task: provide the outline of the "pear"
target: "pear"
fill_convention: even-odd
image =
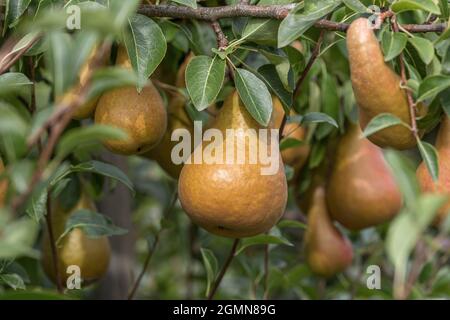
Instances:
[[[168,124],[167,129],[160,143],[155,148],[144,154],[145,157],[156,161],[164,171],[168,173],[173,179],[178,179],[183,165],[181,164],[174,164],[171,157],[172,148],[179,142],[171,140],[172,133],[178,129],[187,129],[193,136],[194,131],[192,122],[185,108],[186,100],[184,96],[180,94],[176,94],[170,98],[168,109]],[[179,88],[185,88],[185,71],[188,64],[194,55],[190,54],[181,65],[177,75],[176,86]]]
[[[83,283],[88,284],[100,279],[107,271],[110,259],[111,252],[108,238],[104,236],[97,238],[89,238],[81,229],[75,228],[62,238],[62,239],[57,245],[58,260],[61,283],[65,284],[70,274],[66,273],[68,267],[74,265],[80,268]],[[78,210],[85,209],[96,211],[95,205],[86,195],[82,194],[78,203],[69,211],[62,209],[60,205],[55,204],[52,217],[52,225],[55,241],[57,241],[64,232],[66,223],[70,216]],[[42,263],[45,273],[56,284],[56,275],[53,262],[49,237],[48,230],[45,230],[42,247]]]
[[[77,84],[65,94],[63,96],[56,99],[57,103],[69,103],[78,98],[80,94],[81,87],[85,85],[88,79],[88,76],[93,66],[94,58],[98,51],[98,48],[94,49],[81,69],[78,80],[78,84]],[[77,108],[71,117],[76,120],[80,120],[90,118],[94,114],[98,101],[101,97],[95,97],[85,103]],[[106,61],[103,62],[106,63]]]
[[[402,196],[394,178],[385,160],[381,149],[366,139],[361,137],[360,127],[352,124],[339,142],[336,157],[327,190],[327,203],[332,218],[351,230],[358,230],[384,223],[396,215],[402,207]]]
[[[444,221],[450,211],[450,118],[444,114],[441,124],[436,142],[436,146],[439,157],[439,179],[435,182],[430,175],[425,163],[421,163],[417,171],[417,177],[422,190],[425,192],[434,192],[449,196],[449,201],[438,211],[438,215],[433,224],[437,226]]]
[[[352,23],[349,28],[347,34],[347,44],[351,73],[351,79],[356,100],[359,107],[359,111],[360,123],[363,129],[376,116],[383,113],[389,113],[397,117],[407,124],[411,123],[410,112],[406,92],[400,87],[401,79],[384,61],[384,57],[379,44],[368,19],[364,18],[359,18]],[[400,150],[409,149],[417,145],[417,141],[411,130],[401,125],[395,125],[377,132],[369,137],[369,140],[381,147],[389,147]],[[419,114],[423,114],[423,104],[418,104]]]
[[[194,222],[214,234],[234,238],[240,238],[252,236],[268,231],[280,218],[283,214],[287,203],[287,184],[282,159],[278,152],[278,169],[275,174],[263,175],[261,170],[264,166],[259,159],[254,163],[249,163],[249,136],[256,141],[258,150],[265,145],[270,151],[269,141],[258,138],[258,131],[263,128],[249,114],[235,90],[226,100],[212,127],[221,132],[224,138],[216,150],[222,150],[225,158],[227,144],[233,148],[235,161],[238,148],[245,150],[246,157],[244,163],[234,162],[230,164],[211,163],[208,158],[198,164],[193,161],[185,163],[180,175],[178,191],[182,207]],[[229,142],[226,133],[227,129],[241,129],[250,134],[237,134],[233,141]],[[203,146],[198,145],[194,151],[193,155]],[[278,151],[278,140],[275,147]],[[253,133],[246,129],[254,129]]]
[[[5,202],[6,195],[8,187],[8,183],[6,179],[5,178],[1,178],[3,179],[0,179],[0,208],[4,206]],[[2,175],[4,173],[5,169],[4,164],[2,159],[0,157],[0,175]]]
[[[305,144],[285,149],[281,151],[281,153],[284,164],[288,165],[294,168],[295,171],[298,172],[303,168],[307,160],[310,153],[310,145]],[[287,139],[292,139],[304,142],[307,133],[305,128],[298,124],[294,123],[286,123],[283,132],[283,142]],[[273,97],[273,111],[272,120],[274,124],[275,128],[280,128],[282,124],[283,119],[285,112],[280,100],[276,97]],[[292,110],[290,115],[295,116],[296,112]]]
[[[125,155],[140,154],[145,152],[157,146],[163,137],[167,127],[167,113],[161,96],[153,84],[149,81],[139,94],[134,86],[115,89],[105,93],[101,97],[98,103],[95,114],[95,122],[98,124],[109,125],[123,130],[129,136],[124,140],[107,140],[103,143],[112,152]],[[117,64],[125,68],[131,69],[131,62],[128,58],[125,48],[120,46],[117,59]]]
[[[323,187],[318,187],[314,193],[312,206],[308,214],[308,227],[305,233],[305,247],[306,259],[309,266],[314,273],[322,277],[328,278],[343,271],[352,264],[353,252],[352,246],[349,240],[343,236],[333,223],[327,211],[327,207],[325,197],[325,191]]]

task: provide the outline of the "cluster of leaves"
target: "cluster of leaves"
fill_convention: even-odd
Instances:
[[[250,1],[255,5],[295,4],[295,9],[283,20],[244,18],[223,19],[219,22],[228,40],[227,47],[217,49],[216,36],[209,24],[193,20],[153,19],[136,13],[140,0],[57,1],[7,1],[2,35],[15,35],[21,37],[11,54],[34,43],[10,73],[0,74],[0,150],[7,167],[5,177],[9,180],[8,203],[26,192],[37,165],[38,147],[28,148],[27,141],[52,115],[60,97],[76,84],[79,71],[94,48],[104,41],[125,43],[135,73],[113,67],[106,67],[95,72],[87,98],[95,97],[108,90],[125,85],[135,85],[139,92],[159,66],[175,75],[180,60],[190,52],[196,54],[186,69],[186,91],[189,115],[198,120],[210,104],[221,104],[234,85],[250,115],[263,126],[268,125],[272,112],[272,95],[278,96],[286,111],[294,108],[298,115],[287,120],[309,126],[307,142],[312,146],[312,152],[303,174],[303,183],[292,194],[300,193],[308,187],[312,171],[320,166],[326,157],[327,146],[340,133],[344,132],[346,120],[355,121],[356,113],[343,32],[328,32],[316,61],[308,73],[295,100],[296,85],[306,69],[321,30],[314,27],[316,21],[325,18],[344,24],[361,15],[374,15],[374,9],[389,6],[401,23],[426,23],[432,17],[445,22],[449,17],[449,6],[447,0],[433,1],[398,0],[394,1],[324,0],[312,1],[268,0]],[[192,285],[192,297],[200,297],[210,291],[229,241],[212,236],[191,226],[177,206],[173,211],[175,217],[168,220],[161,213],[166,211],[173,187],[153,164],[137,157],[130,158],[130,178],[114,166],[97,160],[99,144],[103,139],[124,137],[120,130],[74,120],[59,140],[54,156],[45,169],[44,178],[32,191],[28,201],[19,211],[25,213],[14,220],[6,208],[0,217],[0,286],[23,290],[26,283],[40,286],[43,278],[35,274],[38,256],[37,239],[45,215],[48,194],[70,204],[76,201],[82,188],[98,199],[102,196],[105,177],[123,183],[136,195],[134,218],[139,221],[138,254],[146,254],[148,243],[161,233],[165,244],[157,251],[152,263],[154,281],[142,288],[143,295],[156,298],[183,298],[185,286]],[[434,244],[435,236],[426,230],[443,198],[419,193],[410,161],[396,152],[388,152],[387,156],[406,199],[404,210],[388,228],[372,229],[351,237],[357,252],[357,260],[349,272],[330,282],[327,297],[340,298],[392,297],[392,280],[405,281],[412,251],[420,238]],[[285,218],[269,233],[241,241],[227,284],[223,286],[222,297],[260,298],[269,291],[272,297],[291,298],[323,298],[317,281],[299,256],[303,224]],[[419,121],[420,127],[430,133],[438,123],[443,109],[450,115],[450,56],[449,29],[442,33],[413,34],[393,32],[387,23],[378,33],[387,62],[398,68],[396,59],[403,51],[409,76],[408,88],[413,92],[416,101],[424,101],[430,106],[428,115]],[[103,215],[84,210],[76,213],[67,223],[66,232],[80,227],[90,236],[124,234],[125,230],[115,226]],[[449,266],[431,272],[438,259],[434,256],[422,273],[414,294],[419,297],[448,295]],[[383,291],[371,291],[366,288],[364,275],[367,265],[383,265]],[[436,151],[432,145],[421,141],[418,148],[434,176],[438,176]],[[366,128],[366,136],[400,121],[391,115],[380,115]],[[72,4],[81,8],[81,30],[66,31],[68,15],[66,11]],[[265,291],[262,245],[269,245],[271,260],[269,284]],[[177,0],[170,3],[197,8],[197,1]],[[286,216],[299,214],[292,196]],[[234,76],[234,82],[227,75],[227,67]],[[208,1],[204,5],[215,6],[217,1]],[[391,263],[386,265],[385,251]],[[191,247],[185,246],[192,237]]]

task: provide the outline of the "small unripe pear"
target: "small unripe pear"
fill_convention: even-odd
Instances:
[[[305,233],[305,246],[307,263],[313,272],[318,275],[327,278],[331,277],[336,274],[341,272],[351,265],[353,256],[353,251],[352,246],[349,240],[343,236],[333,223],[328,213],[325,198],[325,191],[323,187],[318,187],[314,193],[312,206],[308,214],[308,227]]]
[[[438,165],[439,169],[439,177],[438,181],[433,181],[425,163],[422,163],[417,170],[417,177],[423,192],[436,192],[449,197],[449,201],[440,209],[434,223],[436,226],[443,222],[450,212],[450,118],[445,114],[442,119],[441,125],[436,143],[436,147],[439,155],[439,161]]]
[[[67,273],[67,268],[71,266],[76,266],[80,268],[82,280],[84,284],[89,284],[101,278],[107,271],[110,259],[110,247],[108,238],[104,236],[97,238],[90,238],[84,233],[82,229],[76,228],[62,238],[57,244],[58,266],[62,285],[65,285],[70,274]],[[64,232],[67,221],[72,214],[81,209],[87,209],[92,211],[96,211],[94,203],[85,195],[82,195],[79,201],[75,207],[68,211],[64,210],[59,204],[55,205],[52,215],[52,230],[56,242]],[[48,230],[45,230],[42,247],[42,263],[45,273],[55,284],[57,279],[52,256],[50,241]]]

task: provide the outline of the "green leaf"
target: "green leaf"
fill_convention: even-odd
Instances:
[[[339,127],[336,121],[328,115],[320,112],[310,112],[301,118],[301,123],[327,123],[337,128]]]
[[[136,86],[138,83],[138,79],[135,73],[130,70],[118,67],[111,67],[98,70],[93,74],[92,83],[88,95],[87,100],[93,99],[93,98],[101,96],[102,93],[112,90],[112,89],[130,86]]]
[[[428,99],[432,99],[438,94],[450,87],[450,76],[438,75],[433,75],[435,76],[430,76],[425,79],[421,84],[419,88],[419,94],[418,103]]]
[[[54,31],[49,34],[49,50],[45,54],[46,62],[49,68],[53,78],[54,93],[54,97],[61,97],[70,85],[70,79],[74,77],[71,73],[72,69],[71,59],[72,55],[71,49],[73,44],[69,35],[59,31]]]
[[[409,128],[409,126],[402,121],[402,120],[395,116],[389,113],[382,113],[371,119],[371,120],[366,126],[362,135],[363,138],[366,138],[381,130],[397,125],[402,125]]]
[[[244,251],[246,249],[251,246],[258,245],[268,245],[266,244],[282,245],[293,246],[293,244],[286,239],[282,237],[278,236],[261,234],[253,237],[241,239],[243,240],[240,243],[239,247],[236,252],[236,255],[238,255]]]
[[[448,0],[439,0],[439,3],[440,9],[442,13],[442,18],[444,19],[448,19],[449,17],[449,7]]]
[[[27,217],[25,217],[8,224],[2,230],[2,226],[0,226],[0,259],[14,259],[21,256],[37,257],[37,252],[33,248],[33,244],[35,243],[39,229],[39,225]]]
[[[173,2],[184,5],[190,7],[194,9],[197,9],[197,4],[196,0],[171,0],[171,2]]]
[[[368,12],[368,8],[358,0],[343,0],[343,2],[346,6],[352,10],[357,13],[366,13]]]
[[[62,294],[58,294],[53,291],[48,290],[36,289],[37,290],[17,291],[7,291],[0,294],[0,300],[65,300],[74,299],[66,295]]]
[[[312,26],[313,26],[316,21],[322,18],[331,12],[341,4],[341,0],[317,0],[315,1],[305,1],[303,13],[298,13],[298,9],[295,9],[281,22],[278,34],[278,47],[283,47],[288,45],[299,37]]]
[[[6,73],[0,76],[0,96],[8,95],[23,92],[23,90],[31,87],[32,83],[24,74],[11,72],[12,73]]]
[[[140,92],[147,83],[148,79],[162,61],[167,51],[167,45],[166,40],[162,31],[158,24],[151,19],[143,15],[137,14],[130,18],[128,32],[125,34],[124,39],[128,54],[132,65],[138,76],[138,91]]]
[[[432,1],[434,0],[400,0],[391,5],[391,10],[392,10],[396,13],[413,10],[422,10],[438,15],[441,13],[439,7]]]
[[[406,46],[408,38],[405,34],[401,33],[387,31],[383,33],[382,42],[382,46],[385,57],[385,61],[389,61],[393,59],[399,55],[403,51]]]
[[[397,151],[387,150],[385,153],[385,157],[391,169],[391,171],[403,195],[404,201],[407,207],[415,207],[417,199],[420,193],[420,189],[416,177],[416,165],[408,158]]]
[[[414,46],[423,62],[427,65],[431,63],[435,55],[434,47],[432,42],[427,39],[419,37],[415,37],[413,38],[409,38],[409,42]]]
[[[58,144],[56,151],[56,156],[62,159],[64,157],[78,149],[94,144],[96,144],[107,139],[113,139],[122,140],[127,138],[127,134],[122,130],[118,128],[113,127],[104,125],[92,125],[92,126],[76,128],[68,131],[62,136]]]
[[[204,266],[205,266],[207,278],[207,285],[206,296],[208,296],[211,290],[217,275],[218,271],[218,263],[217,259],[212,251],[208,249],[202,248],[200,249],[203,261]]]
[[[109,4],[109,9],[114,15],[114,20],[113,22],[117,29],[120,29],[125,26],[128,21],[129,23],[129,18],[135,13],[141,1],[139,0],[129,0],[125,1],[121,0],[109,0],[105,5]]]
[[[133,184],[126,174],[121,171],[120,169],[115,166],[102,162],[94,160],[86,162],[71,167],[69,172],[89,172],[98,174],[102,175],[118,181],[122,183],[129,189],[134,193],[134,189]],[[58,178],[60,179],[66,175],[63,175]]]
[[[47,206],[46,208],[47,200],[47,193],[45,189],[44,192],[40,192],[38,195],[33,194],[28,204],[26,211],[28,215],[29,216],[38,223],[46,214],[47,212]]]
[[[306,230],[307,229],[307,225],[301,222],[294,220],[282,219],[277,225],[278,228],[293,228]]]
[[[305,144],[304,141],[301,141],[294,138],[284,138],[280,144],[280,149],[281,151],[303,145]]]
[[[212,104],[213,104],[219,93],[222,87],[225,75],[225,71],[226,65],[225,60],[220,59],[216,54],[213,58],[206,56],[196,56],[191,60],[186,69],[186,74],[185,74],[187,90],[191,98],[192,102],[198,111],[202,111]]]
[[[13,26],[17,23],[18,19],[22,16],[30,4],[32,0],[10,0],[6,2],[5,22],[5,26],[4,35],[6,32],[6,26],[12,27]]]
[[[272,98],[264,82],[257,77],[252,73],[244,69],[240,69],[236,69],[235,77],[236,87],[241,99],[248,111],[257,122],[264,126],[268,125],[270,120],[273,108]]]
[[[280,100],[286,110],[290,109],[292,105],[293,101],[293,97],[292,93],[288,92],[281,81],[275,66],[272,64],[267,64],[262,66],[258,70],[258,74],[267,86]]]
[[[78,210],[69,216],[65,226],[65,230],[56,242],[58,243],[70,232],[75,229],[81,229],[88,237],[93,238],[97,238],[105,236],[109,237],[110,236],[123,235],[129,232],[125,229],[115,226],[109,218],[101,214],[89,210],[81,209],[83,210]]]
[[[0,284],[3,284],[8,286],[14,290],[20,289],[22,290],[26,289],[23,279],[17,274],[0,274]]]
[[[435,147],[432,145],[428,143],[424,142],[419,139],[418,140],[418,147],[423,160],[425,163],[430,175],[434,181],[438,181],[439,177],[438,153]]]

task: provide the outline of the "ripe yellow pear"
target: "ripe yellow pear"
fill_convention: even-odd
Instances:
[[[363,129],[376,116],[383,113],[389,113],[397,117],[407,124],[411,123],[409,107],[406,92],[400,87],[401,83],[401,78],[385,63],[382,51],[368,19],[364,18],[359,18],[352,23],[347,32],[347,44],[351,73],[351,79],[355,96],[359,109],[360,123]],[[381,147],[389,147],[401,150],[412,148],[416,145],[417,141],[410,129],[400,125],[396,125],[382,130],[370,136],[369,140]],[[419,104],[419,114],[423,113],[423,105]]]
[[[305,233],[305,247],[306,259],[309,266],[314,273],[323,277],[328,278],[343,271],[352,264],[353,250],[350,242],[336,227],[328,214],[325,196],[325,191],[323,187],[320,187],[315,190],[313,198],[312,206],[308,213],[308,227]]]
[[[128,134],[128,138],[124,140],[107,140],[103,143],[112,152],[125,155],[140,154],[150,150],[156,146],[161,140],[166,130],[167,124],[167,113],[161,96],[153,84],[149,81],[139,94],[134,86],[115,89],[105,93],[101,97],[98,103],[95,114],[95,122],[98,124],[109,125],[121,129]],[[124,47],[120,47],[117,59],[117,64],[125,68],[131,68],[131,64]]]
[[[8,183],[6,179],[4,178],[0,180],[0,208],[4,206],[5,202],[6,195],[8,187]],[[2,159],[0,157],[0,175],[4,173],[5,169],[4,164]]]
[[[300,171],[306,163],[307,160],[310,153],[310,145],[305,144],[282,150],[281,153],[284,164],[288,165],[292,167],[297,171]],[[283,132],[283,141],[287,139],[294,139],[300,141],[304,141],[306,137],[306,129],[300,125],[296,123],[286,123]],[[273,97],[273,112],[272,119],[275,128],[280,128],[282,124],[283,118],[285,113],[281,101],[277,97]],[[291,111],[291,115],[296,115],[295,111]]]
[[[64,286],[70,274],[66,273],[68,267],[74,265],[79,266],[84,284],[89,284],[101,278],[107,271],[111,255],[108,237],[90,238],[80,229],[76,228],[62,238],[62,240],[57,244],[58,262],[61,282]],[[55,205],[52,217],[52,225],[55,242],[63,234],[67,220],[76,211],[82,209],[87,209],[92,211],[96,211],[95,205],[86,195],[82,195],[75,207],[68,211],[63,210],[59,205]],[[42,254],[42,263],[45,273],[56,284],[56,275],[53,262],[48,231],[46,230],[43,237]]]
[[[144,154],[144,156],[157,162],[161,167],[165,171],[174,179],[178,179],[183,165],[181,164],[174,164],[171,157],[172,148],[179,142],[171,140],[172,133],[177,129],[187,129],[193,136],[193,124],[185,108],[186,100],[184,96],[180,94],[174,94],[170,99],[168,110],[168,124],[167,129],[160,143],[155,148]],[[176,86],[179,88],[185,88],[185,70],[193,55],[189,55],[180,67],[177,75]]]
[[[278,152],[277,159],[278,169],[275,174],[263,175],[261,169],[268,167],[262,164],[258,156],[256,163],[251,164],[249,160],[249,137],[258,143],[255,149],[260,150],[263,144],[267,147],[268,142],[258,138],[258,130],[263,128],[250,115],[235,91],[227,98],[212,126],[223,134],[224,138],[216,150],[222,150],[225,158],[227,143],[233,151],[235,160],[239,150],[245,150],[245,163],[235,161],[229,164],[205,163],[210,160],[208,156],[202,163],[198,164],[187,162],[182,169],[179,181],[179,198],[182,206],[193,221],[210,232],[217,235],[234,238],[240,238],[252,236],[268,231],[280,218],[284,212],[287,200],[287,182],[281,157]],[[244,133],[238,133],[233,141],[228,142],[229,138],[226,134],[226,129],[243,129]],[[254,129],[253,133],[249,130],[248,135],[245,134],[246,129]],[[198,145],[194,153],[200,149],[203,145]],[[275,146],[278,151],[278,140]]]
[[[439,210],[438,215],[434,223],[436,225],[438,225],[444,221],[450,211],[450,118],[446,115],[444,115],[442,120],[441,125],[436,143],[436,147],[439,155],[439,179],[435,182],[430,175],[425,163],[422,163],[417,170],[417,177],[423,191],[426,192],[435,192],[440,193],[449,197],[449,201]]]
[[[351,230],[358,230],[387,222],[398,213],[402,205],[402,196],[394,178],[383,156],[382,150],[367,139],[361,137],[361,131],[358,125],[351,125],[339,143],[333,169],[329,181],[327,191],[327,203],[332,218]]]

